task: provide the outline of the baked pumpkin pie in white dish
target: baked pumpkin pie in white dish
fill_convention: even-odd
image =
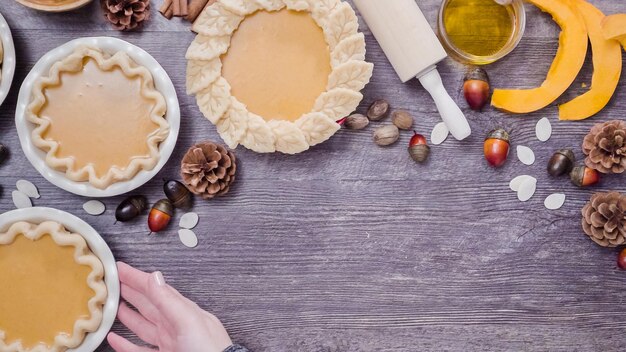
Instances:
[[[216,127],[221,137],[232,149],[240,145],[260,153],[277,152],[294,154],[302,152],[330,138],[340,127],[336,122],[356,109],[363,97],[360,92],[371,79],[373,65],[365,61],[365,42],[363,34],[358,32],[358,18],[349,3],[338,0],[221,0],[204,9],[194,24],[193,29],[198,35],[187,50],[187,92],[195,95],[201,111]]]
[[[119,300],[119,281],[114,257],[104,241],[93,228],[73,215],[55,209],[45,208],[31,208],[11,211],[0,215],[0,279],[3,284],[0,293],[0,352],[61,352],[70,349],[75,352],[90,352],[96,349],[104,339],[115,319]]]
[[[17,222],[11,225],[7,231],[0,233],[0,282],[4,283],[0,295],[0,352],[17,351],[62,351],[79,346],[87,333],[97,330],[102,320],[102,309],[107,296],[107,290],[103,279],[104,271],[102,263],[91,251],[81,235],[68,232],[59,222],[48,221],[37,224],[26,222]]]
[[[16,58],[14,44],[10,28],[4,17],[0,13],[0,106],[4,102],[10,90],[15,72],[16,62]]]
[[[42,58],[27,77],[20,91],[16,113],[16,124],[22,147],[29,160],[42,175],[57,186],[76,194],[92,197],[107,197],[128,192],[142,185],[156,175],[171,155],[177,139],[180,120],[180,112],[173,84],[161,66],[145,51],[119,39],[102,37],[75,40],[55,49]]]

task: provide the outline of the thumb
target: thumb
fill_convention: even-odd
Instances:
[[[176,294],[175,290],[167,285],[161,272],[158,271],[151,274],[148,284],[147,296],[159,311],[163,317],[176,331],[180,331],[193,323],[194,315],[189,306],[182,298],[182,296]]]

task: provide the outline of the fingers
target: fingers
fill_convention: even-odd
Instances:
[[[164,318],[176,329],[180,331],[186,327],[195,324],[200,317],[196,310],[201,310],[196,306],[195,308],[187,303],[177,291],[171,287],[165,284],[162,274],[160,272],[152,273],[148,285],[147,296],[156,307]]]
[[[118,319],[139,338],[145,342],[152,345],[158,345],[159,340],[156,326],[141,315],[130,308],[125,303],[121,303],[118,312]]]
[[[148,283],[150,279],[150,274],[146,273],[134,268],[127,264],[122,262],[118,262],[117,265],[120,282],[127,285],[135,290],[145,294],[148,288]]]
[[[159,324],[161,321],[161,317],[159,311],[142,292],[137,291],[125,284],[121,284],[121,297],[133,306],[137,308],[142,315],[153,324]]]
[[[117,352],[154,352],[158,351],[149,348],[136,345],[124,338],[112,332],[108,334],[107,339],[110,346]]]

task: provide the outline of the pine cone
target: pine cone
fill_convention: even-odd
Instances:
[[[614,173],[619,174],[626,171],[626,122],[618,120],[614,120],[601,124],[596,124],[584,139],[583,144],[583,151],[587,157],[584,163],[589,167],[595,169],[602,173]]]
[[[145,21],[149,19],[150,15],[150,0],[101,0],[101,5],[105,15],[105,17],[112,25],[116,30],[131,30],[137,28]]]
[[[215,143],[210,141],[206,141],[193,146],[186,153],[182,160],[181,167],[181,173],[183,180],[191,191],[205,199],[209,199],[226,194],[229,190],[230,186],[235,179],[235,175],[237,168],[235,155],[224,147]]]
[[[585,233],[595,242],[601,246],[608,247],[615,247],[624,244],[626,240],[626,197],[617,192],[611,192],[609,193],[598,193],[594,194],[582,210],[583,217],[582,226]]]

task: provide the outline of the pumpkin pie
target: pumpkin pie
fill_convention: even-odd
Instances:
[[[239,144],[257,152],[281,152],[291,154],[299,153],[330,138],[340,127],[336,122],[356,109],[363,97],[360,92],[371,79],[373,65],[365,61],[365,42],[363,34],[358,32],[358,22],[355,12],[348,3],[337,0],[221,0],[204,9],[194,24],[193,29],[198,34],[187,51],[187,92],[196,96],[197,102],[203,115],[217,126],[217,131],[230,148],[236,148]]]
[[[87,333],[97,330],[101,323],[103,314],[103,305],[107,296],[107,289],[103,280],[104,272],[102,262],[91,252],[82,235],[68,232],[60,223],[50,221],[38,224],[19,222],[12,224],[6,232],[0,234],[0,280],[3,284],[0,293],[0,352],[24,352],[28,351],[49,352],[60,352],[79,346],[83,341]]]
[[[37,126],[32,133],[33,144],[47,153],[45,160],[48,166],[65,173],[66,177],[77,182],[87,181],[98,189],[104,189],[114,183],[130,180],[142,170],[152,170],[160,160],[159,146],[169,134],[169,125],[165,117],[166,101],[162,94],[155,88],[152,75],[148,69],[137,64],[123,51],[110,56],[96,48],[80,47],[67,57],[52,66],[47,76],[38,78],[34,85],[31,102],[27,111],[27,119]]]

